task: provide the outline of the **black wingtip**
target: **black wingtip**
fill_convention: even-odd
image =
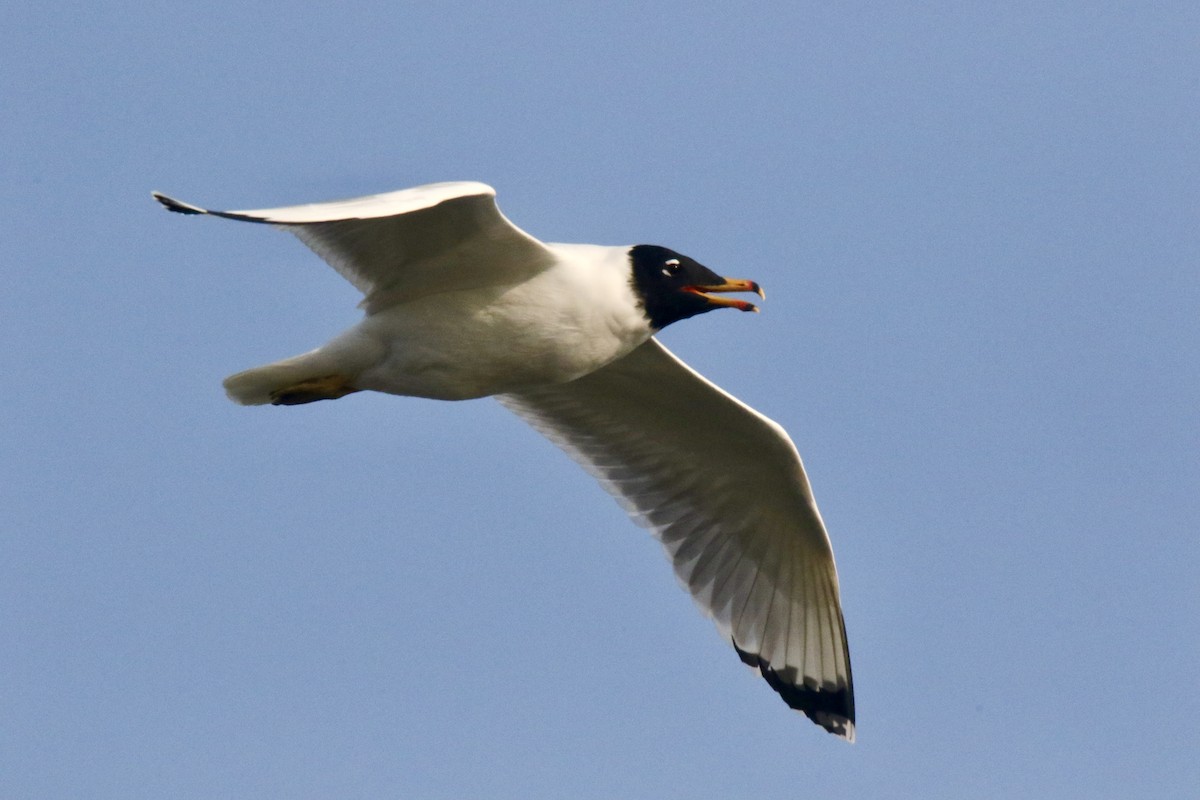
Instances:
[[[152,191],[152,197],[165,207],[167,210],[183,214],[196,215],[209,213],[206,210],[183,202],[170,197],[156,191]]]
[[[813,722],[833,734],[851,742],[855,741],[854,706],[853,691],[849,685],[840,686],[832,684],[818,686],[811,679],[807,680],[796,674],[794,669],[784,670],[793,674],[788,678],[780,674],[757,654],[742,650],[734,641],[733,646],[743,663],[756,669],[767,682],[791,708],[803,713]]]

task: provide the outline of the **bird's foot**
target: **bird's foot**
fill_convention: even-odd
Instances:
[[[295,405],[340,398],[360,390],[349,385],[347,376],[335,374],[307,380],[271,392],[270,397],[272,405]]]

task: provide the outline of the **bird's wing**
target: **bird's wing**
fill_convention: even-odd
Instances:
[[[448,182],[340,201],[267,209],[213,212],[154,192],[152,196],[170,210],[187,214],[206,214],[237,220],[270,224],[292,232],[365,295],[363,306],[370,312],[391,304],[445,291],[522,282],[551,264],[554,257],[543,244],[513,225],[498,211],[493,188],[477,182]]]
[[[578,380],[497,398],[579,462],[622,504],[634,519],[652,530],[664,545],[678,577],[748,665],[754,666],[787,703],[832,733],[854,740],[854,705],[850,662],[831,546],[796,448],[781,427],[700,376],[653,338],[627,356]]]

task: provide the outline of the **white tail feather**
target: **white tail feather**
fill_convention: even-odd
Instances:
[[[223,384],[229,399],[243,405],[259,405],[272,403],[272,394],[288,387],[335,372],[336,368],[327,354],[318,349],[310,352],[234,374],[225,379]]]

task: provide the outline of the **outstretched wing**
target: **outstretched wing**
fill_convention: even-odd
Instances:
[[[364,294],[363,306],[369,313],[393,304],[444,291],[521,282],[550,265],[554,259],[544,245],[509,222],[498,209],[493,188],[477,182],[447,182],[346,200],[270,209],[222,211],[204,209],[154,192],[152,196],[170,210],[186,214],[205,214],[243,221],[270,224],[292,232]]]
[[[853,741],[854,707],[851,668],[831,546],[796,449],[782,428],[700,376],[653,338],[627,356],[576,381],[498,397],[502,403],[540,431],[593,474],[639,522],[650,528],[663,544],[681,581],[746,663],[757,669],[785,701],[828,731]]]

